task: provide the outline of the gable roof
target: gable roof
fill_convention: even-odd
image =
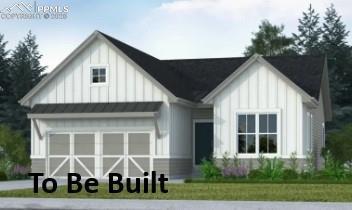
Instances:
[[[199,85],[193,92],[195,101],[199,101],[209,93],[228,77],[233,73],[237,71],[239,67],[247,61],[250,57],[235,57],[231,58],[221,58],[199,59],[168,60],[162,61],[167,63],[190,77],[195,81],[198,81]],[[267,61],[298,86],[311,96],[318,100],[319,98],[320,87],[324,65],[325,56],[262,56]]]
[[[164,87],[175,96],[193,102],[199,102],[233,73],[243,64],[250,59],[247,57],[214,58],[194,59],[160,60],[154,57],[99,31],[95,31],[84,43],[88,40],[92,40],[94,36],[100,35],[125,54]],[[319,96],[325,60],[324,56],[264,56],[263,58],[304,91],[312,97],[319,100]],[[60,66],[65,65],[66,59],[57,67],[53,71],[25,96],[19,101],[22,104],[31,97],[52,78],[54,77],[57,72],[61,70]],[[83,42],[78,48],[83,48]],[[72,54],[78,53],[76,49]]]
[[[122,42],[106,34],[99,32],[102,35],[137,64],[154,78],[160,83],[167,89],[176,96],[182,98],[192,101],[193,97],[189,92],[192,81],[187,77],[179,71],[175,70],[170,66],[158,59],[129,45]]]
[[[195,102],[199,102],[205,96],[215,88],[240,66],[250,58],[248,57],[210,58],[198,59],[187,59],[165,60],[160,60],[135,48],[128,45],[110,36],[100,32],[105,37],[113,44],[122,51],[139,65],[169,90],[176,96],[182,98]],[[311,96],[319,100],[319,95],[325,57],[321,55],[317,56],[303,55],[305,56],[264,56],[262,57]]]

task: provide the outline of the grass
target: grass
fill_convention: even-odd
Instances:
[[[40,189],[39,194],[34,194],[31,189],[22,190],[4,191],[0,192],[0,197],[25,197],[48,198],[93,198],[116,199],[161,199],[165,200],[169,199],[176,200],[246,200],[277,201],[318,201],[341,202],[352,202],[352,184],[289,184],[241,183],[213,183],[209,184],[201,183],[189,183],[185,184],[166,184],[166,188],[170,191],[165,194],[158,192],[154,194],[148,193],[131,194],[125,191],[121,193],[112,194],[108,193],[108,184],[101,184],[99,187],[99,192],[91,194],[89,193],[83,192],[75,194],[68,194],[66,186],[57,187],[58,189],[55,193],[49,194],[45,193]]]
[[[224,178],[220,178],[212,180],[207,180],[203,178],[191,178],[189,179],[185,179],[186,184],[187,183],[238,183],[246,183],[251,184],[249,183],[264,184],[352,184],[352,179],[337,180],[327,179],[302,179],[284,180],[280,180],[260,179],[248,179],[244,178],[242,179]]]

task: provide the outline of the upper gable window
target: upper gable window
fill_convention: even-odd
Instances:
[[[108,71],[107,67],[101,66],[98,67],[94,66],[95,67],[91,67],[91,84],[106,84],[108,79],[108,74],[107,70]]]

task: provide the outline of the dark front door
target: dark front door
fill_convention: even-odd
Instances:
[[[200,164],[203,158],[208,159],[211,157],[213,150],[213,123],[211,122],[196,122],[195,125],[195,164],[198,165]]]

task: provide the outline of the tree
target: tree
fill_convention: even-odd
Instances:
[[[0,114],[4,120],[2,121],[6,124],[12,129],[20,131],[27,137],[29,137],[29,122],[26,116],[28,109],[18,104],[18,100],[19,100],[42,79],[45,68],[40,65],[40,59],[42,56],[38,51],[38,46],[36,43],[36,38],[30,31],[25,38],[23,42],[21,40],[11,55],[10,61],[10,70],[9,77],[11,82],[10,87],[10,91],[8,95],[6,95],[6,102],[2,106],[4,107],[2,112]]]
[[[11,64],[12,69],[11,74],[11,78],[13,82],[13,93],[17,101],[20,99],[31,89],[41,80],[44,75],[43,71],[47,68],[40,65],[40,60],[42,56],[38,50],[38,46],[36,43],[36,37],[29,31],[23,42],[19,42],[18,46],[17,46],[12,55]]]
[[[344,23],[342,21],[332,3],[326,10],[323,26],[323,32],[321,44],[323,50],[327,56],[329,74],[331,95],[332,100],[334,117],[332,122],[328,123],[328,130],[339,129],[346,124],[352,122],[352,107],[351,103],[352,99],[352,65],[351,48],[346,41],[349,34]]]
[[[285,27],[282,25],[279,26],[273,25],[267,20],[263,20],[259,27],[259,31],[253,34],[255,36],[251,40],[252,44],[246,48],[244,53],[247,57],[256,53],[267,56],[283,55],[288,54],[295,54],[291,47],[293,43],[293,39],[284,35],[283,32]]]
[[[349,33],[346,29],[346,27],[341,20],[341,16],[338,15],[332,3],[329,8],[327,8],[324,19],[322,45],[323,49],[326,54],[328,59],[329,75],[331,81],[330,85],[331,85],[332,94],[334,97],[334,102],[340,106],[351,105],[352,96],[351,98],[352,90],[351,81],[352,77],[351,62],[351,50],[346,41]]]
[[[311,55],[321,54],[320,47],[320,42],[322,31],[319,25],[319,14],[314,11],[316,10],[313,9],[311,4],[310,4],[307,12],[303,12],[303,18],[299,19],[298,34],[293,34],[293,36],[295,43],[295,51],[300,54]]]
[[[7,96],[10,95],[11,83],[11,81],[9,77],[9,71],[10,73],[9,66],[9,60],[8,55],[9,51],[6,50],[6,47],[7,43],[4,39],[4,35],[0,34],[0,118],[0,122],[4,121],[4,119],[1,113],[3,113],[5,109],[4,104],[5,104],[7,100]]]

